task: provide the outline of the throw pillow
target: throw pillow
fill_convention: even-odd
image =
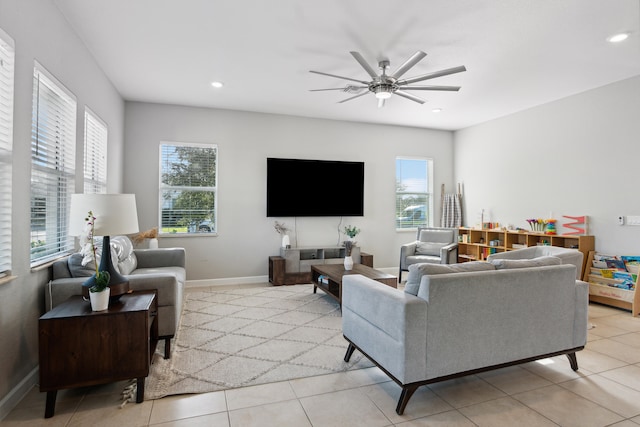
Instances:
[[[117,259],[113,259],[114,265],[117,261],[117,268],[120,274],[126,275],[131,274],[132,271],[136,269],[137,265],[137,258],[133,250],[133,244],[129,238],[125,236],[116,236],[111,239],[112,250],[114,250],[117,255]]]
[[[413,295],[417,295],[421,280],[423,275],[430,275],[465,272],[486,271],[494,270],[497,268],[490,263],[479,261],[473,261],[459,264],[436,264],[422,263],[410,265],[408,277],[405,286],[405,292]]]
[[[561,259],[557,257],[551,256],[543,256],[539,257],[530,259],[493,259],[489,262],[494,265],[497,270],[506,269],[523,268],[532,267],[536,267],[554,265],[561,265]]]
[[[439,256],[441,248],[447,245],[447,243],[427,242],[417,242],[416,245],[416,252],[415,250],[416,255],[422,255]]]

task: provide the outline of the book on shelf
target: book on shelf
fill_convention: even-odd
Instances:
[[[318,282],[322,284],[328,285],[329,284],[329,280],[328,276],[324,275],[320,275],[319,277],[318,275]]]

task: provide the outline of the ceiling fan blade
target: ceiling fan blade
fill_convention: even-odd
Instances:
[[[375,79],[379,77],[375,71],[367,62],[362,56],[361,54],[355,51],[351,51],[350,53],[372,78]]]
[[[462,87],[458,86],[405,86],[401,88],[403,89],[401,90],[417,90],[438,91],[458,91]]]
[[[413,55],[393,73],[390,77],[396,79],[400,78],[403,75],[411,68],[414,66],[427,55],[426,52],[418,51]]]
[[[403,80],[398,81],[395,83],[399,86],[401,86],[421,81],[430,79],[449,75],[457,73],[466,71],[465,66],[459,66],[455,67],[415,77]]]
[[[368,94],[369,93],[368,91],[366,92],[361,93],[363,94],[359,94],[349,98],[343,100],[338,102],[339,103],[343,103],[354,99]]]
[[[327,91],[336,90],[346,92],[350,92],[352,93],[358,91],[362,89],[368,89],[368,86],[359,86],[347,85],[346,87],[334,88],[314,89],[308,90],[311,91]]]
[[[355,79],[347,77],[341,76],[336,75],[322,72],[310,70],[309,72],[317,74],[346,80],[353,81],[360,83],[367,86],[368,87],[369,82]]]
[[[418,97],[411,94],[406,93],[400,90],[397,90],[393,93],[395,94],[402,97],[406,98],[418,103],[423,104],[426,102],[424,99]]]

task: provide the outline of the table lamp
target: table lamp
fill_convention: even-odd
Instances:
[[[73,236],[79,236],[86,232],[86,220],[89,211],[92,211],[95,218],[94,236],[103,236],[102,255],[98,271],[108,271],[110,275],[109,286],[111,299],[116,300],[129,291],[129,281],[114,269],[111,254],[110,235],[119,235],[131,234],[139,232],[135,195],[131,194],[71,194],[69,234]]]

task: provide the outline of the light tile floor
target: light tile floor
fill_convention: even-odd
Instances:
[[[170,426],[174,427],[189,426],[280,426],[368,426],[492,426],[604,426],[631,427],[640,425],[640,319],[631,317],[628,312],[592,303],[589,310],[590,321],[595,327],[589,331],[587,348],[578,354],[579,372],[572,372],[566,357],[562,356],[422,387],[413,395],[402,417],[394,412],[401,389],[376,368],[320,376],[197,395],[174,396],[138,404],[131,403],[119,410],[120,391],[125,383],[118,383],[92,388],[59,392],[55,417],[44,420],[45,394],[34,388],[0,424],[4,426]]]

